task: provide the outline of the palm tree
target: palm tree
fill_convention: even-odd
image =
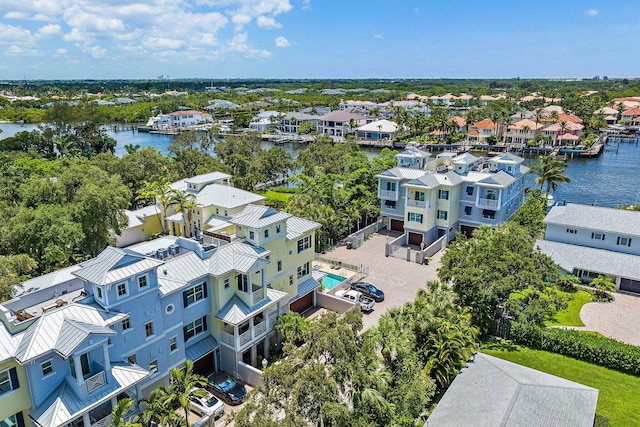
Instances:
[[[112,413],[112,417],[110,427],[141,427],[141,423],[132,421],[125,421],[124,418],[127,411],[133,402],[130,398],[126,398],[119,400],[117,405],[113,408]]]
[[[167,397],[166,402],[182,408],[184,412],[185,427],[189,427],[188,417],[190,405],[190,398],[197,394],[192,389],[205,386],[207,382],[206,378],[193,372],[193,362],[186,359],[184,369],[173,368],[170,372],[171,384],[170,388],[171,394]]]
[[[166,216],[169,205],[169,195],[170,187],[167,179],[160,182],[156,181],[151,182],[145,181],[143,183],[143,187],[137,191],[137,195],[136,200],[153,199],[157,209],[156,201],[159,202],[163,210],[163,215],[161,223],[163,233],[166,233]]]
[[[140,402],[144,405],[144,410],[140,419],[142,427],[156,427],[160,425],[164,427],[178,427],[182,422],[182,420],[175,411],[175,408],[168,405],[166,402],[172,398],[172,391],[170,386],[160,386],[152,391],[148,399],[144,399]]]
[[[277,318],[275,327],[276,331],[281,334],[285,341],[292,343],[298,346],[302,344],[310,325],[310,321],[299,314],[295,312],[291,312]]]
[[[546,192],[547,196],[556,190],[559,182],[570,183],[570,179],[564,175],[565,165],[563,161],[552,155],[548,155],[546,156],[540,156],[537,163],[531,164],[531,172],[539,176],[535,179],[535,183],[540,186],[540,190],[542,190],[544,184],[547,183]]]
[[[191,222],[193,218],[193,210],[201,205],[197,201],[195,195],[179,190],[171,189],[169,193],[169,197],[168,206],[175,206],[176,211],[182,213],[185,224],[183,232],[185,236],[191,236]]]

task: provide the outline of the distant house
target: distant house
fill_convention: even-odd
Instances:
[[[467,131],[467,123],[465,119],[459,116],[454,116],[450,118],[450,121],[455,124],[457,128],[456,132],[462,133],[466,133]]]
[[[381,119],[364,125],[357,128],[356,134],[358,138],[370,140],[389,140],[398,135],[400,128],[396,123],[385,119]]]
[[[167,114],[160,114],[149,119],[147,126],[157,129],[169,129],[186,127],[213,122],[213,118],[211,114],[192,110],[184,110],[182,111],[177,111]]]
[[[290,112],[284,115],[284,117],[280,117],[277,125],[278,129],[282,132],[289,133],[299,133],[299,128],[301,124],[306,123],[310,123],[314,125],[318,126],[321,121],[321,116],[317,114],[310,114],[299,111],[300,112]]]
[[[639,117],[640,117],[640,108],[629,108],[622,112],[621,117],[621,121],[631,122],[635,119]]]
[[[346,134],[355,132],[356,129],[350,129],[350,123],[353,121],[357,127],[363,125],[367,122],[367,114],[365,111],[357,109],[352,109],[348,110],[340,110],[331,112],[322,116],[319,128],[319,134],[328,135],[337,140],[341,140]]]
[[[117,98],[116,101],[119,104],[126,105],[135,104],[136,102],[136,100],[130,98],[122,97],[121,98]]]
[[[259,132],[265,132],[271,127],[275,126],[281,113],[277,111],[265,111],[263,110],[258,113],[252,120],[249,125],[249,129]]]
[[[554,123],[542,129],[542,133],[553,141],[553,145],[577,145],[580,140],[584,127],[581,123],[568,122],[563,123]]]
[[[576,204],[567,204],[563,206],[554,206],[545,217],[546,231],[544,240],[537,240],[535,246],[554,260],[566,273],[575,275],[585,281],[589,281],[600,275],[610,276],[614,281],[617,290],[640,293],[640,212],[634,211]]]
[[[599,391],[596,389],[485,354],[478,353],[462,370],[451,384],[423,427],[521,427],[593,427]]]
[[[491,120],[487,118],[473,124],[469,126],[468,139],[469,141],[481,144],[485,144],[488,137],[492,136],[496,136],[496,123]]]
[[[526,144],[529,140],[533,140],[541,132],[543,125],[532,120],[528,119],[522,119],[517,122],[507,126],[505,137],[507,143]]]

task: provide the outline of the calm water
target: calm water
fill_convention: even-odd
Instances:
[[[615,148],[609,147],[598,158],[569,160],[565,174],[572,180],[570,184],[560,183],[554,195],[557,202],[565,201],[569,202],[611,207],[640,203],[640,145],[628,143],[621,143],[617,152]],[[108,129],[107,133],[117,141],[116,156],[123,156],[126,152],[124,146],[128,144],[138,145],[142,147],[153,146],[165,154],[173,140],[173,136],[126,131],[114,132]],[[0,139],[12,136],[21,131],[31,131],[37,127],[33,125],[24,125],[0,123]],[[287,144],[283,146],[295,159],[306,146],[297,144]],[[364,150],[369,158],[375,157],[380,150],[368,148]],[[526,185],[535,187],[535,176],[529,175],[526,179]],[[270,148],[272,144],[264,141],[262,145],[264,149]],[[526,164],[534,163],[536,157],[526,159]]]

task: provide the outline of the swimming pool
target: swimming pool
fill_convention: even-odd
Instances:
[[[321,279],[322,285],[326,290],[330,290],[334,288],[346,280],[347,280],[347,278],[330,273],[326,273],[326,276],[325,276]]]

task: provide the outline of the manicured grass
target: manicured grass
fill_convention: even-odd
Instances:
[[[599,394],[596,412],[601,416],[608,418],[610,427],[625,426],[640,426],[640,400],[638,396],[640,392],[640,377],[630,375],[564,356],[540,350],[533,349],[505,341],[499,344],[486,343],[482,351],[487,354],[554,375],[585,385],[598,389]]]
[[[289,199],[293,194],[289,193],[282,193],[274,191],[270,189],[264,192],[260,192],[260,194],[265,196],[268,200],[272,200],[284,203],[285,204],[287,203]]]
[[[575,293],[569,293],[558,291],[559,295],[566,296],[573,299],[569,300],[567,309],[558,312],[554,317],[554,319],[546,322],[548,326],[552,325],[567,326],[584,326],[584,324],[581,320],[580,315],[580,311],[583,305],[591,301],[592,299],[590,294],[581,290]]]

